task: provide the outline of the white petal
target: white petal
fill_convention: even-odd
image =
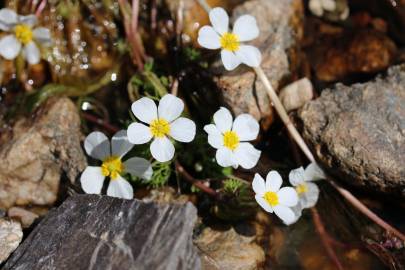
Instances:
[[[303,208],[310,208],[316,205],[317,201],[319,197],[319,189],[316,184],[312,183],[306,183],[308,188],[307,192],[303,193],[300,197],[300,202]]]
[[[222,35],[228,31],[229,19],[229,18],[226,12],[223,8],[217,7],[210,10],[209,15],[210,21],[215,31]]]
[[[233,122],[233,119],[231,114],[229,110],[223,107],[222,107],[214,114],[213,119],[214,117],[214,122],[216,126],[221,132],[225,132],[231,130]]]
[[[23,52],[26,59],[28,63],[32,65],[35,64],[39,63],[40,59],[40,52],[36,44],[32,41],[30,42],[24,46],[24,48]]]
[[[195,123],[191,120],[186,118],[181,117],[173,121],[170,125],[170,136],[174,139],[181,142],[190,142],[194,139],[196,132],[196,127]]]
[[[260,51],[256,47],[248,45],[241,45],[239,49],[235,53],[237,58],[243,63],[251,67],[257,67],[260,65],[262,57]]]
[[[280,175],[277,171],[271,171],[267,174],[266,179],[266,191],[269,191],[276,192],[279,190],[281,186],[283,181]]]
[[[255,198],[257,202],[266,212],[273,213],[273,210],[271,206],[265,201],[263,197],[259,195],[255,195]]]
[[[125,130],[121,130],[114,134],[111,141],[112,154],[121,158],[133,148],[133,144],[129,142],[127,135],[127,131]]]
[[[214,124],[209,124],[204,126],[204,131],[205,131],[209,134],[215,134],[215,135],[219,133],[220,133],[220,132]]]
[[[143,124],[139,123],[133,123],[129,125],[127,132],[128,139],[130,143],[135,144],[143,144],[149,142],[152,138],[153,136],[151,132],[149,127]]]
[[[33,35],[36,41],[44,45],[50,45],[52,42],[50,30],[47,28],[42,27],[38,27],[33,30]]]
[[[273,209],[276,215],[287,225],[289,225],[293,223],[296,219],[294,212],[288,207],[282,205],[278,205],[274,207],[273,208]]]
[[[100,194],[103,186],[103,184],[105,177],[102,173],[100,167],[88,166],[86,168],[81,175],[80,180],[82,189],[88,194]]]
[[[323,8],[321,0],[310,0],[309,3],[309,8],[311,12],[315,15],[319,17],[323,15]]]
[[[17,22],[17,15],[13,10],[6,8],[4,8],[0,10],[0,30],[7,31],[9,31]]]
[[[291,209],[293,212],[295,216],[294,221],[293,220],[290,224],[297,222],[302,215],[302,210],[303,210],[299,202],[297,205],[291,208]]]
[[[252,183],[252,187],[255,193],[260,196],[263,196],[266,191],[265,184],[265,182],[263,178],[257,173],[255,175]]]
[[[306,181],[314,181],[324,179],[326,179],[326,176],[323,170],[319,167],[317,163],[310,163],[305,170],[304,175],[305,182]]]
[[[331,12],[335,10],[336,8],[336,0],[321,0],[322,4],[324,10],[331,11]]]
[[[90,156],[94,158],[102,161],[103,160],[107,157],[111,155],[110,147],[110,143],[106,135],[101,132],[97,131],[90,133],[86,138],[84,142],[84,146],[86,153]]]
[[[110,181],[107,191],[107,195],[112,197],[116,197],[126,199],[132,199],[133,197],[133,189],[129,182],[120,176],[119,176],[115,179]]]
[[[214,124],[210,124],[205,126],[204,125],[204,129],[208,134],[208,143],[213,147],[217,149],[223,146],[223,136],[221,133]]]
[[[240,140],[243,141],[248,141],[255,140],[257,137],[260,129],[258,121],[255,119],[249,114],[242,114],[238,116],[237,116],[233,124],[232,130],[236,132],[238,135]]]
[[[198,37],[198,43],[203,47],[209,49],[218,49],[221,47],[220,42],[220,37],[218,33],[210,26],[204,26],[199,30]]]
[[[37,18],[36,16],[31,14],[31,15],[24,16],[20,15],[18,17],[18,23],[24,24],[29,26],[32,27],[37,24]]]
[[[142,158],[136,157],[134,157],[129,159],[124,162],[125,172],[127,172],[135,176],[140,177],[147,180],[150,180],[152,176],[153,172],[151,164],[148,160]]]
[[[172,143],[167,137],[162,137],[164,138],[155,138],[150,147],[151,153],[154,158],[158,161],[161,162],[165,162],[170,160],[174,157],[175,149]]]
[[[303,167],[301,167],[290,171],[289,176],[289,181],[291,185],[296,186],[304,182],[304,171]]]
[[[260,151],[256,149],[249,143],[244,142],[246,143],[240,143],[238,147],[234,150],[234,154],[237,161],[240,166],[245,169],[250,169],[256,166],[261,154],[261,151]]]
[[[226,70],[230,71],[234,69],[239,65],[240,65],[241,61],[234,53],[226,50],[221,50],[221,59]]]
[[[0,55],[4,57],[4,58],[8,60],[12,60],[16,58],[19,53],[21,49],[21,43],[16,39],[14,35],[8,35],[0,39]]]
[[[158,118],[157,109],[155,102],[151,99],[146,97],[144,97],[132,103],[131,109],[134,115],[140,120],[145,123],[149,123],[153,120],[157,119]]]
[[[169,122],[171,122],[179,117],[184,109],[184,105],[183,101],[179,98],[171,94],[166,94],[166,95],[162,97],[159,103],[158,110],[158,117],[166,120]]]
[[[233,31],[233,33],[237,35],[239,39],[239,41],[249,41],[254,39],[258,37],[259,35],[259,29],[257,25],[256,20],[253,16],[249,15],[243,15],[238,18],[234,24]]]
[[[216,153],[216,159],[218,164],[223,167],[228,167],[232,166],[237,165],[233,152],[229,149],[225,147],[222,147],[218,149]]]
[[[277,194],[279,198],[279,203],[282,205],[292,207],[292,206],[296,206],[298,202],[298,195],[295,189],[291,187],[282,187],[277,193]]]

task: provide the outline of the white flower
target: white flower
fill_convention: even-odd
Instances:
[[[252,185],[254,192],[256,193],[255,198],[258,204],[266,211],[272,213],[274,212],[284,223],[288,225],[292,223],[296,220],[295,214],[291,208],[297,205],[298,201],[298,197],[297,193],[294,188],[290,187],[286,187],[280,188],[283,181],[280,175],[275,171],[270,171],[267,176],[265,181],[259,174],[255,174],[255,176]]]
[[[259,131],[259,124],[250,114],[242,114],[236,117],[234,121],[229,110],[223,107],[221,107],[214,115],[214,124],[205,125],[204,129],[208,134],[208,143],[217,150],[216,155],[216,159],[219,165],[225,167],[233,166],[236,169],[239,165],[246,169],[253,168],[257,163],[262,152],[254,148],[252,144],[251,144],[246,141],[251,141],[257,138]]]
[[[11,9],[4,8],[0,10],[0,30],[9,32],[12,34],[7,35],[0,39],[0,55],[9,60],[15,59],[21,50],[23,55],[29,64],[37,64],[40,60],[40,52],[37,43],[44,45],[49,45],[51,42],[51,37],[49,29],[42,27],[33,28],[37,23],[37,19],[35,15],[22,16],[17,14]]]
[[[110,177],[110,182],[107,191],[107,195],[114,197],[129,199],[133,199],[133,187],[121,175],[124,173],[129,173],[135,176],[148,180],[150,179],[153,173],[150,162],[142,158],[136,157],[131,158],[123,162],[122,157],[132,149],[133,145],[127,140],[127,131],[121,130],[112,137],[111,143],[103,133],[98,131],[90,133],[86,138],[84,144],[85,151],[89,156],[102,161],[101,167],[95,166],[88,166],[83,172],[80,179],[82,188],[87,194],[100,194],[102,189],[105,177]]]
[[[149,125],[149,126],[139,123],[132,123],[128,128],[128,138],[131,143],[136,144],[143,144],[148,142],[153,138],[150,148],[152,156],[160,162],[165,162],[170,160],[174,157],[175,149],[173,143],[170,141],[169,136],[175,140],[182,142],[190,142],[194,139],[196,132],[196,124],[191,120],[180,116],[184,108],[184,104],[182,100],[171,94],[167,94],[160,100],[158,108],[152,99],[144,97],[134,102],[131,108],[134,115],[141,121]]]
[[[255,18],[250,15],[243,15],[236,20],[232,32],[228,31],[229,18],[225,10],[219,7],[213,9],[209,12],[209,16],[212,26],[204,26],[199,30],[198,37],[198,41],[201,46],[210,49],[217,49],[221,48],[221,57],[224,67],[228,70],[234,70],[241,62],[252,67],[259,67],[261,60],[261,53],[256,47],[248,45],[243,45],[241,42],[252,40],[259,36],[259,30]]]
[[[292,170],[289,175],[289,181],[291,185],[295,187],[299,197],[299,202],[296,207],[293,208],[297,219],[301,216],[302,209],[314,207],[319,197],[319,190],[318,186],[314,183],[311,182],[327,178],[324,173],[320,167],[315,163],[310,163],[304,171],[303,167]]]
[[[338,7],[336,1],[337,0],[310,0],[309,3],[309,9],[311,13],[319,17],[324,16],[322,15],[326,12],[334,12]],[[341,20],[346,20],[349,15],[350,11],[347,5],[343,10],[339,16]]]

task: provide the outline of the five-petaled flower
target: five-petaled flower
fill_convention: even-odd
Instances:
[[[40,51],[37,44],[48,45],[52,42],[49,29],[42,27],[33,28],[37,23],[37,19],[35,15],[30,15],[24,16],[18,15],[11,9],[4,8],[0,10],[0,30],[6,31],[11,33],[0,39],[0,55],[9,60],[15,59],[21,51],[23,55],[29,64],[37,64],[40,60]]]
[[[176,152],[173,144],[168,137],[181,142],[190,142],[194,139],[196,132],[196,124],[191,120],[180,116],[184,108],[184,102],[179,98],[171,94],[167,94],[161,98],[158,107],[152,99],[144,97],[134,102],[131,108],[134,115],[145,124],[139,123],[132,123],[128,128],[128,138],[131,143],[136,144],[141,144],[148,143],[153,137],[153,141],[150,146],[150,150],[153,157],[160,162],[165,162],[171,160]]]
[[[296,220],[296,216],[291,208],[297,205],[298,201],[298,197],[297,193],[295,189],[291,187],[286,187],[280,188],[283,182],[281,176],[275,171],[270,171],[267,176],[265,181],[259,174],[255,174],[254,179],[252,185],[254,192],[256,193],[255,198],[258,204],[266,211],[272,213],[274,212],[284,223],[288,225],[292,223]]]
[[[209,12],[209,16],[212,26],[204,26],[199,30],[198,37],[198,41],[201,46],[210,49],[221,49],[221,57],[224,67],[228,70],[234,70],[241,62],[252,67],[259,67],[261,60],[261,53],[256,47],[248,45],[243,45],[242,42],[255,39],[259,34],[259,30],[255,18],[250,15],[243,15],[236,20],[232,32],[228,31],[229,18],[225,10],[219,7],[215,7]]]
[[[133,199],[133,187],[121,175],[125,173],[129,173],[135,176],[148,180],[150,179],[153,173],[150,162],[143,158],[135,157],[129,159],[123,162],[122,157],[132,149],[133,145],[127,140],[127,131],[121,130],[112,137],[111,143],[103,133],[97,131],[89,134],[86,138],[84,144],[85,151],[90,156],[103,162],[101,166],[88,166],[83,172],[80,179],[82,188],[87,194],[100,194],[102,189],[105,177],[109,177],[110,181],[107,191],[107,195],[114,197],[129,199]]]
[[[204,129],[208,134],[208,141],[211,146],[217,149],[216,155],[216,159],[219,165],[225,167],[233,166],[236,169],[239,165],[246,169],[253,168],[257,163],[262,152],[254,148],[252,144],[251,144],[246,141],[251,141],[257,138],[259,131],[259,124],[250,114],[240,114],[233,122],[233,117],[228,109],[221,107],[214,115],[214,124],[205,125]]]

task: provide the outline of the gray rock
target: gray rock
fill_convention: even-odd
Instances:
[[[370,190],[400,195],[405,197],[405,169],[404,165],[405,157],[405,65],[390,68],[386,77],[378,77],[374,81],[348,86],[337,84],[334,89],[324,90],[320,98],[306,104],[299,114],[304,126],[304,137],[313,149],[320,162],[326,169],[340,180],[344,180],[351,184],[364,187]]]
[[[16,221],[11,220],[3,218],[0,218],[0,264],[9,257],[12,252],[17,248],[22,239],[23,235],[21,225]]]
[[[86,269],[152,269],[156,270],[165,269],[200,269],[200,260],[192,241],[193,228],[197,217],[195,207],[190,203],[181,205],[146,203],[136,200],[127,200],[97,195],[77,195],[67,199],[58,209],[51,210],[44,219],[33,231],[7,262],[4,269],[25,269],[29,270],[64,269],[73,269],[77,270]]]

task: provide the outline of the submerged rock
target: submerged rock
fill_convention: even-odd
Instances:
[[[371,190],[405,196],[405,169],[404,165],[405,155],[405,65],[390,68],[386,77],[379,77],[373,81],[349,86],[337,84],[334,89],[324,90],[320,98],[306,104],[299,114],[304,126],[304,137],[313,149],[318,159],[325,168],[339,179],[346,181],[351,184],[364,187]]]
[[[0,264],[7,259],[10,255],[18,246],[22,239],[23,235],[21,226],[18,222],[11,220],[0,218]]]
[[[80,145],[81,134],[80,129],[80,119],[76,107],[69,98],[50,99],[38,112],[33,118],[25,118],[16,122],[12,129],[12,133],[2,137],[2,141],[0,149],[0,190],[0,208],[7,209],[15,205],[52,205],[56,200],[61,176],[64,172],[69,179],[73,182],[80,171],[86,167],[86,160]]]
[[[200,269],[200,260],[192,241],[193,228],[197,217],[195,207],[189,203],[181,205],[177,204],[164,204],[146,203],[136,200],[127,200],[97,195],[77,195],[69,198],[57,209],[52,210],[33,231],[7,262],[4,269],[27,269],[31,270],[60,269],[151,269],[158,270],[185,269],[196,270]]]

